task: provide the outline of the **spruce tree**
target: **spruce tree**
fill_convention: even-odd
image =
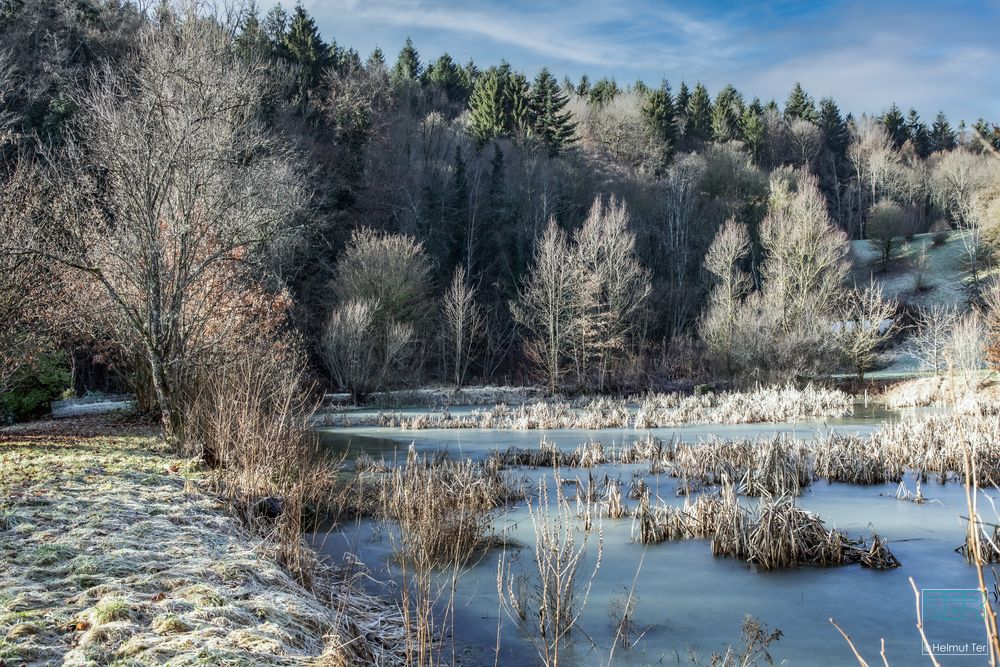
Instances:
[[[280,52],[285,59],[300,66],[301,78],[299,83],[301,93],[311,89],[318,83],[323,71],[331,62],[330,49],[322,39],[315,21],[306,11],[300,2],[295,7],[287,30],[282,41]]]
[[[531,124],[530,110],[528,102],[528,86],[523,74],[513,72],[509,64],[504,62],[499,66],[492,67],[478,77],[469,100],[469,132],[476,138],[480,145],[496,137],[509,135],[516,132],[530,130]]]
[[[576,125],[572,120],[572,114],[566,110],[568,99],[561,91],[556,79],[546,67],[539,72],[530,89],[529,98],[533,135],[547,146],[551,155],[555,155],[574,140]]]
[[[275,48],[280,48],[283,42],[288,25],[288,15],[281,5],[276,5],[267,13],[264,23],[264,31],[273,44]]]
[[[690,97],[687,107],[686,128],[685,135],[697,140],[708,140],[711,135],[712,123],[711,112],[711,101],[707,90],[703,84],[698,83]]]
[[[646,96],[641,107],[641,113],[645,126],[652,136],[669,145],[673,145],[675,138],[675,109],[668,82],[664,81],[658,89],[650,91]]]
[[[263,57],[270,57],[273,52],[273,46],[259,19],[256,4],[251,3],[242,19],[240,32],[235,41],[236,48],[244,58]]]
[[[826,147],[836,156],[843,157],[846,153],[850,140],[850,133],[845,121],[842,117],[838,106],[832,98],[827,97],[820,100],[818,124],[823,133]]]
[[[765,132],[763,120],[763,108],[757,98],[745,108],[740,118],[740,133],[750,154],[756,162],[760,162],[764,145]]]
[[[396,62],[392,70],[390,77],[393,83],[397,84],[405,82],[418,82],[421,78],[423,72],[423,68],[420,62],[419,55],[413,44],[412,39],[407,37],[404,45],[400,52]]]
[[[584,97],[589,95],[591,86],[589,78],[587,74],[583,74],[580,79],[579,83],[576,89],[577,95]]]
[[[954,149],[956,145],[956,135],[943,111],[939,111],[932,126],[930,140],[930,147],[933,152],[942,151],[949,151]]]
[[[591,88],[588,95],[588,103],[597,107],[602,107],[612,101],[618,95],[620,91],[614,79],[609,79],[605,77],[594,84]]]
[[[881,116],[880,121],[896,148],[900,148],[909,138],[909,134],[905,118],[897,105],[893,103],[888,110]]]
[[[742,97],[733,85],[727,85],[717,96],[711,112],[711,122],[712,136],[716,141],[725,142],[741,138],[740,127],[740,122],[743,112],[744,102]]]
[[[913,107],[908,111],[907,122],[907,130],[915,151],[919,157],[924,158],[930,154],[930,132],[926,124],[921,121],[917,112]]]
[[[799,82],[796,82],[785,104],[784,113],[786,120],[793,120],[800,119],[812,122],[817,122],[818,116],[812,99],[804,90]]]
[[[427,70],[425,76],[426,82],[442,91],[449,101],[463,103],[467,101],[470,90],[467,86],[466,78],[448,53],[443,53]]]
[[[387,67],[383,51],[378,47],[376,47],[369,56],[366,63],[366,68],[371,71],[376,71],[387,72]]]

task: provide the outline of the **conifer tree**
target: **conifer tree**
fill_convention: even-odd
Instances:
[[[450,101],[464,104],[467,100],[470,90],[467,86],[467,81],[460,67],[456,64],[448,53],[444,53],[432,64],[428,68],[425,75],[427,83],[436,87],[442,91]]]
[[[392,70],[390,77],[394,84],[406,82],[419,82],[423,73],[423,68],[420,62],[419,55],[413,44],[412,39],[407,37],[404,45],[400,52],[396,62]]]
[[[584,73],[581,77],[578,85],[576,88],[576,92],[578,96],[585,97],[589,95],[591,86],[590,81],[588,75]]]
[[[907,122],[907,130],[915,151],[919,157],[924,158],[930,154],[930,132],[926,124],[922,122],[916,110],[912,108],[908,111]]]
[[[763,121],[763,107],[756,97],[753,102],[745,108],[740,118],[740,133],[749,153],[757,163],[761,160],[764,145],[765,131]]]
[[[509,64],[504,62],[499,66],[491,67],[476,80],[469,102],[469,131],[481,145],[493,138],[530,130],[530,111],[528,101],[528,86],[523,74],[513,72]]]
[[[727,85],[717,96],[712,108],[711,119],[712,136],[716,141],[725,142],[741,138],[740,123],[743,112],[744,102],[742,97],[733,85]]]
[[[815,106],[812,99],[804,90],[799,82],[796,82],[785,104],[784,113],[785,118],[789,121],[799,119],[806,120],[812,122],[817,122],[818,116]]]
[[[264,23],[264,32],[276,48],[280,47],[283,42],[288,26],[288,17],[287,13],[279,3],[271,9],[266,16]]]
[[[930,147],[933,152],[953,150],[957,144],[956,135],[943,111],[939,111],[932,126],[930,138]]]
[[[554,155],[574,140],[576,125],[572,120],[572,114],[566,110],[568,99],[561,91],[556,79],[546,67],[539,72],[530,89],[529,100],[533,134],[549,148],[550,154]]]
[[[366,63],[366,69],[373,71],[387,71],[387,67],[385,57],[383,52],[380,47],[376,47],[369,56]]]
[[[703,84],[698,83],[690,97],[687,106],[686,128],[685,135],[698,140],[708,140],[711,135],[711,101],[707,90]]]
[[[250,58],[254,56],[271,56],[273,49],[272,44],[259,19],[256,4],[251,3],[243,17],[240,32],[235,41],[237,50],[246,58]]]
[[[620,90],[615,80],[604,77],[594,84],[590,89],[588,96],[588,103],[594,106],[602,107],[610,102],[619,94]]]
[[[907,140],[909,136],[906,120],[898,106],[894,102],[888,110],[881,116],[880,121],[896,148],[900,148]]]
[[[825,145],[836,156],[843,157],[850,142],[850,134],[846,122],[842,117],[838,105],[831,97],[820,99],[818,124],[823,133]]]
[[[331,50],[322,39],[315,21],[306,11],[302,4],[298,3],[293,11],[292,16],[281,43],[280,54],[287,60],[298,65],[301,69],[301,77],[299,82],[300,94],[312,89],[318,82],[323,71],[331,62]]]
[[[669,145],[673,145],[675,138],[675,109],[668,82],[664,80],[659,88],[651,91],[646,95],[641,108],[641,113],[645,126],[652,136]]]

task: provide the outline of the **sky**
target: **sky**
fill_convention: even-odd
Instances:
[[[783,102],[797,80],[815,100],[832,95],[845,113],[881,113],[894,101],[905,111],[914,106],[928,122],[942,109],[956,126],[960,119],[1000,121],[1000,0],[929,2],[924,0],[849,2],[828,1],[796,2],[777,0],[754,4],[720,0],[674,2],[663,0],[584,0],[577,2],[494,0],[302,0],[326,38],[356,49],[365,57],[376,45],[382,48],[391,66],[406,37],[411,37],[424,63],[446,52],[462,64],[472,58],[481,68],[505,60],[532,77],[545,65],[559,77],[577,79],[585,72],[592,81],[611,75],[622,85],[640,79],[653,86],[666,77],[676,91],[681,80],[704,83],[712,94],[731,82],[747,97]],[[295,0],[281,0],[290,9]]]

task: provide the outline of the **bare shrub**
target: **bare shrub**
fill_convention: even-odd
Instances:
[[[333,507],[334,482],[339,463],[328,459],[320,450],[318,438],[308,422],[315,406],[304,390],[302,364],[297,357],[280,358],[270,350],[260,350],[258,354],[249,354],[221,369],[214,369],[198,382],[194,393],[187,403],[188,416],[185,422],[185,444],[213,465],[213,484],[217,492],[230,499],[247,523],[275,542],[279,561],[305,583],[311,583],[316,556],[302,540],[309,515],[317,519],[322,510]]]
[[[842,320],[835,327],[836,338],[845,359],[856,372],[859,382],[863,382],[865,373],[873,368],[878,358],[878,346],[891,336],[897,327],[896,313],[897,307],[895,300],[884,298],[881,286],[873,281],[868,288],[861,290],[855,289],[845,295],[843,308],[841,312]]]
[[[601,563],[603,548],[603,531],[597,530],[597,556],[589,578],[581,579],[586,574],[581,570],[591,532],[584,531],[582,541],[577,542],[576,518],[563,492],[560,480],[555,478],[556,496],[554,502],[550,500],[544,479],[539,489],[538,504],[528,503],[536,538],[531,565],[537,580],[530,589],[524,589],[525,582],[516,578],[503,559],[499,562],[497,582],[501,605],[512,619],[527,633],[544,665],[548,667],[558,667],[564,643],[568,641],[587,603],[593,580]]]

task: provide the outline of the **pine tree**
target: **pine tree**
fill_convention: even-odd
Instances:
[[[947,118],[943,111],[939,111],[932,126],[930,140],[930,147],[932,152],[953,150],[957,144],[955,132],[953,131]]]
[[[817,122],[818,116],[812,99],[804,90],[799,82],[796,82],[785,104],[784,113],[786,120],[793,120],[800,119],[812,122]]]
[[[740,127],[740,121],[743,113],[744,101],[739,92],[731,85],[727,85],[717,96],[711,112],[711,124],[712,136],[716,141],[725,142],[741,138]]]
[[[888,110],[881,116],[880,121],[896,148],[900,148],[909,138],[909,134],[905,118],[897,105],[893,103]]]
[[[664,81],[658,89],[650,91],[646,96],[641,107],[641,113],[645,126],[652,136],[668,145],[673,145],[675,138],[675,109],[668,82]]]
[[[589,78],[587,74],[583,74],[580,79],[579,83],[576,89],[577,94],[582,97],[585,97],[589,95],[591,86]]]
[[[687,106],[686,128],[685,135],[697,140],[706,140],[710,139],[712,122],[711,113],[711,101],[707,90],[703,84],[698,83],[690,97]]]
[[[576,125],[572,120],[572,114],[565,110],[569,99],[561,92],[556,78],[544,67],[537,76],[530,89],[529,100],[533,132],[536,137],[549,148],[550,154],[554,155],[574,140]]]
[[[915,151],[919,157],[924,158],[930,154],[930,132],[926,124],[921,121],[917,112],[913,107],[908,111],[907,122],[907,130]]]
[[[406,41],[398,56],[397,61],[392,70],[390,77],[394,84],[399,84],[405,82],[418,82],[421,78],[423,72],[423,68],[420,62],[419,55],[413,44],[412,39],[407,37]]]
[[[835,155],[839,157],[846,155],[846,151],[850,141],[850,134],[846,123],[842,117],[838,106],[832,98],[827,97],[820,100],[818,124],[823,133],[826,147]]]
[[[632,92],[644,98],[651,90],[641,79],[634,82],[631,87]]]

